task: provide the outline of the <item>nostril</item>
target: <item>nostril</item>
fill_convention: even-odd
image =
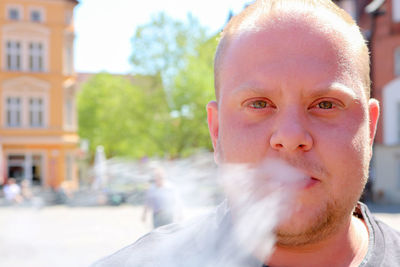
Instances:
[[[302,128],[299,130],[293,131],[293,129],[284,130],[285,129],[274,132],[271,136],[269,140],[269,144],[272,149],[278,150],[297,151],[295,150],[307,151],[311,149],[313,142],[311,135]]]

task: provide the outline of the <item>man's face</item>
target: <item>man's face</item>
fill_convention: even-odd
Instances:
[[[371,146],[379,111],[376,101],[367,99],[354,63],[355,57],[346,47],[346,43],[340,33],[328,33],[318,30],[318,25],[299,19],[296,24],[283,22],[279,27],[266,26],[263,30],[254,33],[244,33],[232,40],[225,54],[219,70],[220,80],[219,103],[211,102],[208,106],[209,126],[215,150],[215,156],[218,163],[247,163],[255,165],[270,158],[282,159],[306,173],[309,178],[307,186],[301,189],[296,199],[299,207],[287,221],[281,223],[278,229],[278,242],[287,245],[306,243],[326,233],[336,225],[348,222],[353,207],[360,195],[363,188],[371,154]]]

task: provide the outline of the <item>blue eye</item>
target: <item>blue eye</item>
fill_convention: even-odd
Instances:
[[[267,107],[267,102],[262,100],[257,100],[252,102],[251,102],[249,106],[252,108],[257,109],[262,109]]]
[[[334,106],[333,102],[329,101],[323,101],[317,104],[318,109],[319,108],[324,109],[332,109]]]

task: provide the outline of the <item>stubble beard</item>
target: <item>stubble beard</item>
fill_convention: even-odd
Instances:
[[[362,188],[358,194],[343,201],[332,200],[327,202],[316,215],[309,219],[309,223],[301,229],[293,230],[290,229],[290,223],[283,227],[279,226],[276,229],[276,234],[277,240],[276,245],[282,247],[291,248],[315,244],[328,238],[338,231],[347,221],[349,221],[365,186],[364,178]],[[296,220],[296,217],[291,217],[289,221]]]
[[[319,213],[316,217],[310,218],[310,222],[308,226],[300,230],[289,230],[290,226],[280,227],[279,225],[276,230],[277,245],[283,247],[297,247],[316,243],[328,237],[334,233],[336,229],[342,222],[349,213],[345,212],[338,208],[338,204],[335,202],[328,202]],[[291,220],[295,220],[297,218],[291,218]]]

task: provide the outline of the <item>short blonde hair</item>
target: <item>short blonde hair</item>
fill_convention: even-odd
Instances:
[[[354,57],[356,62],[356,67],[362,82],[367,98],[370,98],[370,67],[369,50],[357,24],[350,15],[330,0],[256,0],[256,1],[230,20],[221,33],[214,60],[214,78],[215,94],[218,101],[219,97],[219,90],[220,84],[219,71],[225,54],[230,43],[235,36],[242,32],[247,30],[254,31],[257,27],[261,28],[263,26],[259,24],[267,18],[278,17],[280,13],[291,10],[299,11],[318,15],[318,12],[322,10],[334,16],[339,22],[343,22],[346,28],[347,34],[344,35],[348,40],[351,36],[351,41],[346,45],[356,45]],[[335,25],[330,28],[338,27]]]

